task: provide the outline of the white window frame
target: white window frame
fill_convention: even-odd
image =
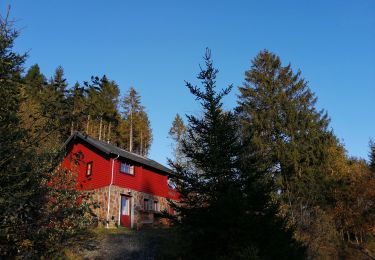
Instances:
[[[160,211],[160,207],[159,202],[158,200],[154,200],[153,203],[153,209],[155,212],[159,212]]]
[[[150,203],[150,199],[146,198],[144,198],[143,203],[143,209],[146,211],[150,210],[149,209]]]
[[[132,165],[126,162],[120,162],[120,173],[132,175],[134,175],[134,165]]]

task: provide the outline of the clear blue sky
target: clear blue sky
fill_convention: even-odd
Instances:
[[[139,91],[150,118],[154,137],[150,157],[164,164],[171,153],[168,131],[175,114],[199,114],[199,108],[184,85],[184,80],[196,82],[195,78],[206,46],[212,49],[214,61],[219,70],[218,87],[233,83],[235,87],[242,84],[245,70],[249,68],[251,59],[261,50],[266,48],[279,55],[284,63],[290,62],[295,69],[300,68],[309,85],[318,97],[318,106],[327,110],[332,120],[331,125],[338,137],[344,142],[349,155],[367,158],[369,138],[375,138],[375,0],[331,1],[277,1],[175,1],[83,1],[25,1],[1,1],[0,7],[3,14],[7,5],[11,4],[11,15],[18,20],[16,25],[23,30],[16,44],[17,50],[30,52],[26,67],[38,62],[45,76],[50,77],[57,66],[62,64],[70,84],[87,80],[93,75],[106,75],[118,83],[123,94],[132,85]],[[225,108],[233,108],[236,104],[237,88],[225,100]]]

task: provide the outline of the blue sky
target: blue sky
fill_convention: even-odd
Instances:
[[[120,85],[122,95],[131,85],[137,89],[150,117],[154,137],[150,157],[162,163],[171,155],[170,140],[167,132],[176,113],[199,115],[200,109],[184,85],[184,80],[194,82],[206,47],[211,48],[215,64],[220,71],[217,82],[220,88],[232,83],[236,87],[225,100],[225,107],[229,109],[236,105],[237,86],[241,85],[244,79],[244,71],[250,67],[250,61],[260,50],[267,49],[279,55],[284,64],[291,62],[293,69],[301,69],[302,74],[318,97],[318,107],[326,109],[331,117],[331,126],[338,137],[344,143],[349,155],[367,158],[369,138],[375,138],[375,0],[323,1],[200,1],[86,1],[27,1],[0,1],[1,14],[5,11],[7,5],[11,4],[11,16],[17,19],[17,27],[21,29],[21,34],[15,45],[18,51],[30,51],[26,66],[38,63],[46,76],[50,77],[58,65],[63,66],[69,83],[81,82],[89,79],[91,75],[106,75]]]

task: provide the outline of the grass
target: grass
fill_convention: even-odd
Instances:
[[[130,234],[134,233],[134,230],[129,229],[124,227],[108,228],[100,227],[96,227],[98,228],[94,228],[90,231],[94,234],[98,236],[113,235],[119,234],[123,235],[126,234]]]

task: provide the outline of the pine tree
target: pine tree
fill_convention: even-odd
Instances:
[[[174,153],[175,161],[180,164],[182,161],[182,156],[181,151],[182,147],[182,142],[184,138],[186,131],[186,126],[185,126],[183,121],[179,114],[176,114],[175,118],[169,131],[169,135],[172,139],[174,142],[174,149],[173,147]]]
[[[111,134],[110,130],[113,124],[117,124],[117,120],[118,110],[117,110],[119,95],[119,89],[117,84],[113,81],[111,81],[104,75],[100,80],[99,77],[92,77],[90,83],[86,82],[84,83],[87,89],[88,96],[86,100],[88,108],[86,131],[86,133],[95,137],[101,140],[107,135],[108,141]],[[99,126],[95,129],[94,127],[95,125]],[[97,124],[93,124],[96,120]]]
[[[136,134],[135,145],[138,146],[136,149],[140,155],[145,156],[147,156],[149,150],[152,142],[152,134],[150,122],[147,113],[143,110],[136,115],[135,120],[135,130]]]
[[[206,68],[201,70],[197,78],[202,82],[203,90],[187,82],[186,85],[190,91],[202,105],[203,117],[199,118],[188,114],[187,138],[183,142],[182,151],[189,162],[189,167],[173,163],[172,164],[178,176],[176,180],[181,196],[181,205],[176,207],[181,219],[180,224],[186,236],[186,241],[191,241],[188,245],[188,252],[192,257],[198,255],[202,258],[206,258],[230,254],[228,246],[232,246],[229,242],[234,236],[227,231],[234,229],[232,225],[228,226],[227,211],[235,212],[233,207],[236,203],[229,204],[227,196],[236,196],[236,180],[238,176],[237,156],[239,147],[237,140],[235,121],[232,113],[223,111],[221,98],[229,93],[231,86],[218,92],[215,88],[215,80],[217,72],[213,65],[208,49],[204,58]],[[224,242],[223,237],[229,239]]]
[[[23,79],[27,89],[27,93],[30,97],[37,98],[41,95],[44,90],[47,81],[45,76],[41,73],[40,68],[38,64],[35,64],[30,67],[25,76]]]
[[[267,51],[261,51],[254,59],[250,70],[246,71],[244,85],[239,88],[240,92],[238,111],[242,128],[242,139],[246,146],[248,160],[258,162],[259,169],[272,178],[277,182],[284,209],[286,208],[292,224],[297,224],[299,234],[310,247],[310,253],[314,254],[323,248],[323,244],[327,248],[336,246],[331,241],[337,241],[335,230],[319,235],[323,240],[325,235],[334,235],[314,248],[313,244],[318,240],[313,234],[313,229],[317,229],[316,224],[324,218],[329,219],[321,209],[330,207],[332,191],[335,181],[333,177],[338,169],[332,169],[336,159],[331,156],[331,150],[340,150],[337,140],[328,128],[329,120],[326,113],[315,109],[316,98],[309,88],[306,81],[301,76],[301,72],[294,73],[290,65],[282,66],[280,59],[274,54]],[[326,225],[334,229],[334,222]],[[333,158],[330,162],[328,158]],[[332,172],[327,171],[331,168]]]
[[[18,34],[9,21],[0,17],[0,99],[2,106],[0,114],[0,259],[10,259],[14,258],[21,259],[33,259],[57,257],[56,252],[74,240],[75,236],[80,232],[84,231],[91,222],[87,215],[90,211],[90,204],[86,200],[87,196],[78,190],[62,190],[61,187],[76,187],[76,183],[73,179],[68,181],[65,177],[73,175],[62,173],[57,177],[57,167],[60,161],[56,154],[52,151],[41,147],[44,143],[48,142],[47,135],[52,135],[56,129],[49,129],[48,125],[53,125],[50,118],[44,118],[43,124],[39,124],[35,134],[31,128],[24,125],[22,115],[22,106],[26,104],[25,99],[30,99],[35,97],[25,93],[27,86],[21,76],[26,55],[19,54],[13,51],[13,44]],[[52,178],[59,181],[59,187],[53,187]],[[59,205],[47,206],[58,198]],[[83,203],[71,203],[79,199]],[[30,114],[34,117],[45,115],[41,113],[40,115]],[[61,214],[59,207],[63,208],[65,212]],[[38,95],[45,90],[41,88]]]
[[[187,82],[186,84],[190,91],[201,104],[203,112],[201,117],[187,115],[188,122],[186,137],[182,141],[182,152],[187,161],[186,165],[170,162],[176,173],[175,181],[181,196],[179,204],[172,203],[173,207],[177,210],[179,218],[177,222],[185,250],[183,255],[190,259],[199,258],[203,259],[232,258],[247,258],[271,259],[275,257],[291,259],[299,255],[298,248],[295,252],[291,234],[284,231],[282,220],[278,220],[268,205],[272,204],[268,188],[250,172],[251,168],[242,166],[241,157],[241,145],[238,134],[238,127],[235,115],[231,112],[223,109],[222,98],[230,92],[231,86],[218,92],[216,88],[216,77],[218,70],[213,67],[210,51],[208,49],[204,58],[205,66],[196,77],[201,81],[203,88],[199,88]]]
[[[39,131],[44,128],[46,123],[45,112],[43,107],[45,96],[46,87],[47,85],[45,76],[41,72],[38,64],[34,64],[34,65],[30,67],[26,74],[22,79],[21,95],[22,97],[18,113],[20,120],[20,124],[22,128],[28,132],[30,138],[34,140],[39,138],[45,134]]]
[[[127,145],[129,147],[126,147],[129,151],[137,153],[144,156],[148,154],[152,141],[152,132],[149,119],[144,107],[141,103],[140,97],[136,90],[132,86],[124,97],[122,102],[123,112],[123,121],[121,124],[121,136],[123,145]]]
[[[370,148],[369,161],[369,166],[371,171],[375,174],[375,143],[372,139],[369,144]]]
[[[41,102],[42,107],[44,114],[44,116],[50,119],[49,121],[53,124],[49,128],[52,130],[56,130],[56,133],[51,141],[55,140],[57,142],[56,146],[58,147],[69,137],[70,133],[70,108],[67,99],[68,92],[67,88],[68,84],[64,75],[64,70],[60,65],[55,71],[55,75],[51,78],[49,83],[46,87],[42,95],[43,95]]]
[[[86,104],[85,95],[86,91],[83,85],[82,87],[77,81],[74,86],[70,89],[68,91],[67,97],[67,101],[69,108],[70,113],[69,117],[70,123],[70,132],[71,136],[75,131],[80,131],[84,132],[85,131],[85,127],[84,123],[87,117],[87,113],[88,113]]]
[[[133,147],[134,143],[133,138],[134,140],[134,123],[137,112],[138,113],[143,110],[143,108],[140,103],[140,97],[136,91],[133,87],[131,87],[128,92],[127,96],[124,97],[123,104],[124,114],[125,118],[130,122],[128,122],[129,128],[129,148],[128,148],[130,152],[133,152]]]
[[[6,16],[6,19],[0,18],[0,60],[1,64],[0,69],[0,84],[1,88],[0,95],[0,100],[2,108],[0,111],[0,144],[1,157],[0,164],[0,170],[2,170],[9,165],[9,161],[14,155],[18,153],[17,142],[21,140],[24,134],[22,130],[20,130],[20,124],[18,116],[19,107],[21,102],[21,86],[20,75],[23,70],[23,64],[27,55],[15,53],[12,49],[14,42],[18,35],[18,32],[13,29]]]
[[[29,159],[25,155],[30,156],[28,146],[24,144],[28,139],[27,132],[21,128],[18,114],[20,107],[22,95],[22,83],[20,79],[20,74],[23,69],[23,65],[26,55],[18,54],[12,50],[14,41],[19,33],[12,28],[12,23],[5,19],[1,18],[0,23],[0,99],[2,104],[2,108],[0,112],[0,152],[1,156],[0,165],[0,258],[6,258],[17,255],[22,255],[28,248],[21,250],[21,244],[31,237],[33,231],[36,224],[35,217],[39,217],[39,213],[35,207],[40,190],[37,189],[40,180],[39,176],[27,176],[31,168],[32,164]]]

